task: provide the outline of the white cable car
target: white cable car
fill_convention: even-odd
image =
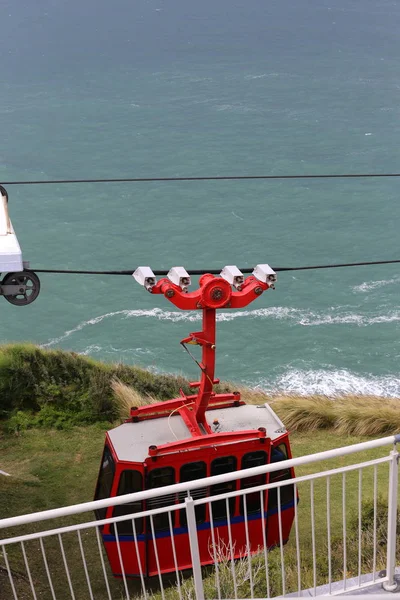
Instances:
[[[0,295],[3,295],[6,300],[12,304],[20,306],[26,305],[31,303],[36,299],[39,294],[40,288],[40,280],[34,272],[29,270],[29,263],[23,261],[21,248],[9,217],[8,206],[8,194],[5,188],[0,185],[0,273],[6,273],[0,283]]]

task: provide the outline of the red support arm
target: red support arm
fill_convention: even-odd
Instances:
[[[202,372],[199,389],[196,399],[195,413],[197,422],[206,428],[205,413],[209,404],[213,389],[215,370],[216,320],[216,310],[220,308],[243,308],[248,305],[270,287],[267,283],[262,282],[252,276],[246,278],[240,291],[232,291],[231,285],[224,279],[207,274],[200,277],[198,290],[187,293],[164,277],[152,289],[152,294],[162,294],[175,306],[183,310],[190,310],[203,309],[203,326],[202,331],[192,333],[181,342],[185,344],[196,344],[202,346],[202,359],[200,365]]]

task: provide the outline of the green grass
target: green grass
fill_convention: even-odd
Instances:
[[[75,428],[65,431],[34,429],[28,430],[19,436],[4,433],[0,441],[1,468],[11,474],[11,477],[2,477],[0,488],[0,504],[2,508],[2,517],[24,514],[92,500],[96,482],[105,435],[105,429],[101,426],[92,425],[84,428]],[[65,541],[69,565],[74,575],[74,584],[77,589],[87,590],[80,556],[76,553],[77,543],[76,534],[67,534]],[[62,570],[59,547],[56,539],[45,541],[46,551],[49,556],[51,572],[55,575],[55,583],[63,588],[58,591],[57,597],[68,598],[66,578],[61,576]],[[41,592],[40,598],[46,598],[47,583],[39,546],[36,542],[31,542],[26,545],[32,571],[36,573],[35,585]],[[20,590],[29,597],[27,590],[30,584],[22,577],[26,573],[20,548],[9,548],[9,554]],[[10,536],[84,521],[87,515],[19,528],[14,531],[7,531]],[[89,565],[98,562],[98,550],[92,538],[87,546],[88,537],[85,532],[83,539]],[[7,600],[12,597],[4,571],[2,577],[0,568],[0,600]],[[95,577],[99,589],[95,589],[96,597],[103,592],[104,583]],[[115,591],[119,592],[119,582],[112,582]],[[97,550],[96,560],[93,556]],[[4,564],[1,557],[0,565]]]
[[[84,428],[75,428],[65,431],[30,429],[19,435],[3,434],[0,440],[1,467],[13,476],[1,479],[0,502],[3,517],[10,516],[88,501],[93,497],[104,439],[104,427],[92,425]],[[294,457],[364,441],[371,438],[328,435],[326,431],[315,431],[312,436],[298,432],[292,433],[291,442]],[[300,538],[302,542],[303,586],[313,586],[310,558],[311,537],[310,488],[309,482],[299,485],[300,498],[299,511]],[[326,577],[326,507],[325,482],[315,482],[314,491],[317,554],[319,558],[318,575],[318,584],[323,583]],[[331,482],[331,509],[332,536],[336,541],[335,565],[340,563],[342,522],[341,505],[341,476],[334,476]],[[82,538],[92,578],[95,582],[95,596],[101,600],[107,598],[99,567],[98,550],[95,537],[85,533]],[[63,599],[69,597],[57,540],[46,540],[46,547],[50,557],[50,567],[59,589],[57,596]],[[75,534],[67,534],[66,539],[66,550],[70,568],[73,572],[74,588],[87,590]],[[27,546],[37,588],[42,591],[40,598],[47,598],[45,591],[48,587],[38,544],[32,541]],[[349,523],[354,522],[357,509],[358,478],[356,474],[347,476],[347,516]],[[25,569],[20,548],[10,548],[9,552],[20,590],[28,597],[27,589],[28,583],[23,577]],[[288,586],[296,584],[294,535],[292,530],[291,539],[284,550],[288,576]],[[270,553],[271,579],[271,589],[280,594],[280,554],[278,549]],[[332,467],[331,461],[297,468],[297,476]],[[357,454],[358,461],[387,455],[389,448],[385,448]],[[387,487],[387,464],[379,468],[379,489],[384,498]],[[10,591],[0,567],[0,600],[8,600]],[[371,475],[363,477],[363,497],[371,499],[373,482]],[[232,588],[230,565],[222,565],[222,576],[227,590]],[[8,535],[42,529],[49,525],[39,524],[8,532]],[[205,583],[210,595],[215,588],[214,575],[210,574],[205,577]],[[351,464],[353,459],[349,456],[335,461],[335,466]],[[122,595],[122,583],[112,579],[113,591]],[[138,583],[130,583],[132,598],[139,594]],[[85,520],[85,517],[63,519],[62,525]],[[261,593],[265,581],[258,573],[257,586]],[[247,567],[238,562],[238,576],[243,576]],[[350,553],[349,574],[354,571],[355,565]],[[171,588],[170,597],[174,599],[175,589]],[[184,587],[190,589],[190,581],[185,581]],[[253,567],[256,571],[257,559],[253,559]],[[59,521],[50,526],[61,526]]]
[[[13,477],[0,477],[0,505],[3,518],[92,500],[106,431],[116,419],[127,417],[130,406],[177,397],[180,387],[188,391],[188,382],[181,377],[156,375],[135,367],[103,364],[70,352],[42,350],[30,344],[0,346],[0,461],[0,467]],[[349,397],[334,400],[322,397],[268,397],[264,392],[241,389],[242,397],[248,403],[269,402],[290,430],[292,453],[296,457],[348,445],[400,431],[400,413],[397,400]],[[299,520],[303,588],[313,586],[311,519],[311,495],[310,482],[299,483]],[[313,489],[317,561],[317,586],[327,579],[327,525],[326,480],[316,480]],[[358,472],[346,475],[346,517],[348,524],[347,551],[348,555],[347,576],[357,575],[358,505]],[[332,554],[334,579],[342,579],[342,475],[333,475],[330,482]],[[371,572],[371,500],[373,491],[372,469],[363,474],[363,545],[362,572]],[[77,600],[89,596],[75,532],[65,536],[65,548]],[[83,532],[82,541],[97,600],[107,599],[99,561],[97,542],[92,533]],[[70,597],[57,539],[47,539],[45,543],[49,556],[49,565],[54,578],[57,597],[63,600]],[[388,455],[388,447],[334,460],[301,467],[296,472],[297,476]],[[27,548],[38,596],[42,600],[50,597],[39,544],[29,541]],[[378,568],[383,567],[384,531],[386,524],[386,504],[388,469],[386,464],[378,467],[379,513],[381,521]],[[31,597],[20,547],[9,547],[9,555],[21,600]],[[291,537],[283,552],[287,576],[287,591],[296,591],[297,578],[294,533],[292,529]],[[279,549],[269,552],[271,595],[281,594],[281,557]],[[88,516],[78,516],[53,523],[35,524],[5,533],[13,535],[85,521]],[[252,558],[256,595],[263,596],[267,593],[260,557]],[[245,597],[248,590],[248,561],[236,561],[235,566],[241,585],[237,593]],[[226,597],[233,596],[231,565],[225,560],[219,570]],[[0,555],[0,600],[7,600],[12,597],[4,567],[4,558]],[[204,572],[207,599],[215,596],[215,575],[209,567]],[[116,597],[123,596],[122,582],[110,579]],[[183,582],[185,599],[192,598],[192,581],[188,579]],[[140,597],[138,583],[129,583],[132,597]],[[167,591],[168,600],[178,597],[173,584]],[[223,384],[221,390],[236,390],[235,384]],[[149,584],[158,600],[156,580]]]

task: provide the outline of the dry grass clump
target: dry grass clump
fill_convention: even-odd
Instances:
[[[312,396],[307,397],[297,396],[282,396],[276,398],[270,403],[272,407],[277,413],[288,429],[292,431],[311,431],[319,429],[328,429],[335,426],[336,418],[336,407],[335,402],[326,397]]]
[[[340,399],[337,404],[336,409],[337,416],[335,426],[339,433],[358,436],[367,435],[391,434],[400,431],[400,400],[388,398],[370,397],[349,397]]]
[[[239,388],[243,400],[248,404],[257,404],[268,403],[281,419],[289,430],[307,432],[323,429],[335,429],[340,435],[359,436],[368,436],[392,434],[400,431],[400,399],[369,396],[362,396],[348,395],[336,398],[315,395],[311,396],[285,395],[278,395],[270,396],[262,390],[243,388]]]
[[[354,396],[350,395],[334,398],[323,396],[276,395],[270,396],[263,390],[235,387],[241,394],[241,398],[248,404],[258,404],[268,403],[290,431],[309,432],[317,430],[334,429],[339,435],[358,436],[373,436],[394,434],[400,431],[400,399],[369,396]],[[120,418],[128,418],[131,406],[142,406],[156,403],[160,401],[150,395],[145,395],[114,377],[111,385]],[[230,389],[234,389],[233,384],[227,384]]]
[[[290,431],[303,431],[308,432],[319,429],[335,429],[340,435],[361,436],[368,436],[393,434],[400,431],[400,399],[363,396],[349,396],[338,398],[330,398],[322,396],[299,397],[293,396],[282,396],[273,398],[269,403],[282,420]]]
[[[130,417],[130,409],[134,406],[138,407],[153,404],[160,401],[149,395],[143,395],[135,389],[121,382],[118,378],[114,378],[111,383],[111,386],[120,418],[125,419]]]

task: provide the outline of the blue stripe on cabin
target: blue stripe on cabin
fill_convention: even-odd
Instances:
[[[188,533],[188,527],[178,527],[173,529],[174,536]],[[214,527],[220,527],[229,525],[227,519],[214,519]],[[157,532],[154,538],[159,539],[170,537],[170,530]],[[144,541],[153,539],[152,534],[137,534],[137,541]],[[230,524],[236,524],[243,523],[245,520],[244,516],[237,516],[230,519]],[[211,529],[211,525],[210,522],[206,522],[197,525],[197,530],[199,531]],[[130,535],[122,535],[117,537],[120,542],[134,541],[134,536]],[[116,536],[109,534],[103,534],[103,542],[116,542]],[[266,519],[270,516],[274,515],[278,513],[278,508],[275,508],[264,513],[264,518]],[[257,514],[247,516],[247,521],[261,520],[261,516],[258,512]],[[281,506],[282,511],[287,510],[294,507],[294,501],[293,501]]]

